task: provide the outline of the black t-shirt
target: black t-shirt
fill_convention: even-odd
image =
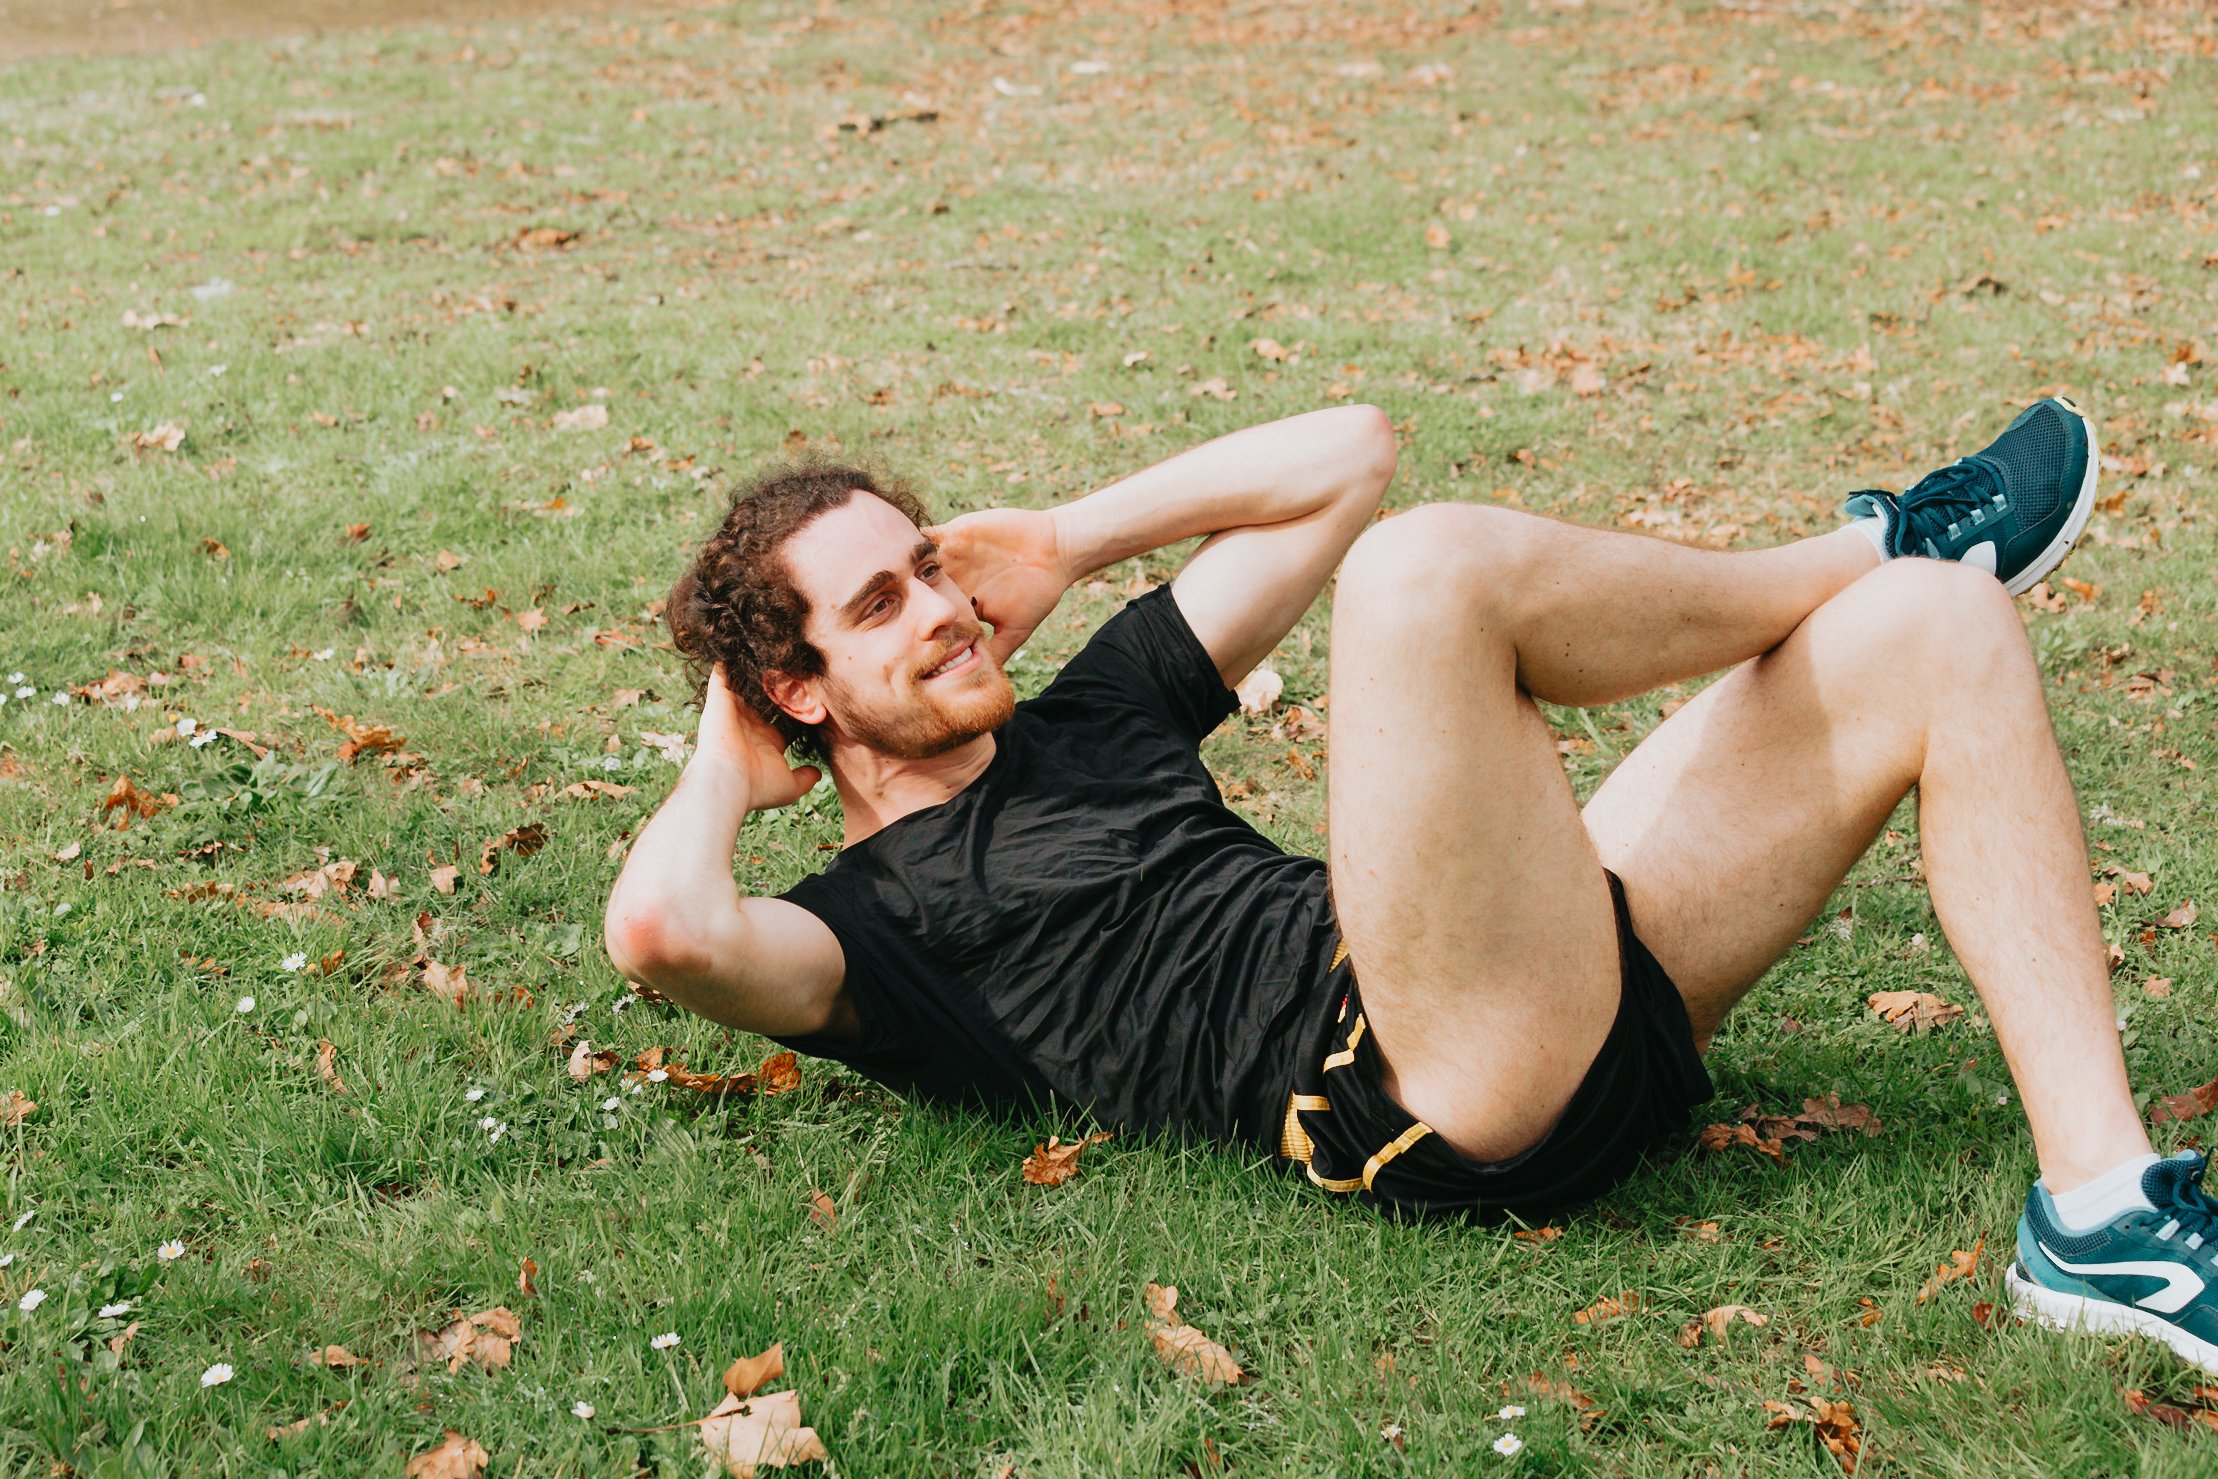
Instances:
[[[880,1082],[930,1098],[1015,1106],[1061,1100],[1125,1128],[1186,1127],[1223,1140],[1276,1145],[1301,1027],[1317,1013],[1335,938],[1323,861],[1284,852],[1228,809],[1198,755],[1199,741],[1238,705],[1165,586],[1134,600],[1102,626],[1039,697],[1017,704],[987,768],[957,796],[895,820],[781,896],[823,919],[845,952],[845,990],[862,1020],[859,1041],[821,1035],[780,1039],[800,1051],[838,1060]]]

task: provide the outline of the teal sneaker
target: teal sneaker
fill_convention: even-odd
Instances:
[[[2185,1361],[2218,1374],[2218,1204],[2200,1187],[2207,1161],[2200,1152],[2184,1151],[2154,1163],[2144,1173],[2141,1188],[2156,1210],[2136,1209],[2097,1229],[2071,1233],[2058,1224],[2049,1194],[2037,1185],[2030,1191],[2017,1233],[2017,1259],[2005,1277],[2011,1298],[2020,1315],[2057,1328],[2140,1334],[2159,1339]]]
[[[1886,554],[1958,561],[1994,573],[2014,596],[2029,589],[2060,565],[2085,526],[2095,498],[2099,456],[2092,425],[2072,401],[2056,396],[2032,404],[1988,447],[1931,473],[1900,495],[1884,489],[1861,490],[1847,500],[1850,514],[1884,519]]]

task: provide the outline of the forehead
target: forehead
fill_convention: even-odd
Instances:
[[[914,548],[922,535],[904,514],[875,495],[858,491],[846,504],[818,516],[789,539],[784,550],[790,576],[815,614],[833,610],[853,596],[872,576],[883,570],[908,571]]]

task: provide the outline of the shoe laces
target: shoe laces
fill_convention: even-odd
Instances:
[[[2218,1255],[2218,1201],[2202,1186],[2202,1178],[2208,1166],[2207,1158],[2200,1157],[2173,1182],[2168,1204],[2157,1208],[2160,1215],[2178,1224],[2173,1236],[2200,1234],[2202,1249]]]
[[[1901,515],[1894,524],[1895,543],[1903,550],[1910,546],[1909,530],[1913,524],[1929,524],[1936,517],[1953,525],[1987,502],[1998,479],[1992,466],[1981,458],[1967,457],[1931,472],[1898,496],[1885,489],[1863,490],[1868,494],[1892,497]]]

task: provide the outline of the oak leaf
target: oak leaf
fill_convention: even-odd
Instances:
[[[1628,1291],[1616,1297],[1604,1297],[1574,1314],[1574,1322],[1582,1325],[1599,1323],[1638,1311],[1641,1297],[1635,1292]]]
[[[548,839],[547,829],[542,823],[529,823],[512,829],[484,843],[481,848],[479,863],[479,874],[490,876],[496,872],[500,864],[500,853],[511,850],[520,858],[528,858],[544,847]]]
[[[170,793],[153,795],[140,790],[127,775],[118,774],[100,808],[103,815],[113,811],[122,811],[117,823],[117,830],[127,830],[133,817],[148,819],[177,804],[179,797]]]
[[[1768,1316],[1744,1305],[1730,1304],[1707,1310],[1697,1321],[1689,1322],[1681,1331],[1678,1339],[1681,1346],[1691,1349],[1697,1346],[1705,1329],[1714,1341],[1724,1341],[1730,1328],[1737,1323],[1745,1323],[1760,1327],[1768,1324]]]
[[[348,1092],[347,1086],[335,1067],[336,1048],[332,1040],[319,1038],[316,1068],[319,1076],[334,1093],[343,1095]]]
[[[404,1471],[408,1479],[473,1479],[489,1463],[489,1455],[481,1446],[454,1430],[447,1430],[441,1443],[436,1447],[414,1457],[406,1466]]]
[[[1903,1032],[1921,1032],[1963,1017],[1963,1008],[1929,993],[1913,991],[1885,991],[1871,994],[1867,999],[1870,1009]]]
[[[594,1074],[612,1071],[620,1060],[620,1055],[615,1049],[591,1050],[590,1040],[580,1039],[570,1053],[566,1066],[567,1075],[577,1082],[587,1082]]]
[[[1150,1283],[1144,1289],[1150,1316],[1148,1327],[1157,1354],[1175,1369],[1211,1385],[1228,1385],[1240,1383],[1246,1375],[1229,1352],[1177,1316],[1178,1287]]]
[[[710,1454],[736,1479],[752,1479],[762,1468],[785,1468],[807,1462],[829,1462],[829,1455],[815,1431],[802,1423],[799,1392],[789,1390],[746,1398],[728,1394],[700,1424],[701,1439]]]
[[[38,1109],[38,1104],[19,1090],[10,1090],[0,1101],[0,1128],[12,1128],[23,1124]]]
[[[1752,1125],[1746,1123],[1706,1125],[1698,1134],[1698,1145],[1706,1151],[1719,1152],[1736,1145],[1745,1146],[1782,1163],[1786,1160],[1784,1145],[1780,1140],[1761,1136]]]
[[[1953,1250],[1947,1260],[1937,1265],[1935,1274],[1924,1282],[1916,1298],[1918,1304],[1925,1304],[1946,1284],[1974,1276],[1985,1240],[1981,1235],[1970,1250]]]
[[[511,1362],[513,1347],[521,1338],[520,1320],[503,1305],[468,1316],[458,1315],[438,1330],[417,1332],[418,1353],[426,1360],[443,1362],[451,1375],[472,1362],[489,1371],[505,1370]]]
[[[1036,1145],[1034,1152],[1024,1159],[1021,1169],[1022,1179],[1029,1184],[1051,1187],[1062,1185],[1077,1174],[1079,1156],[1090,1145],[1112,1138],[1107,1132],[1085,1135],[1078,1141],[1066,1144],[1053,1135],[1045,1145]]]
[[[2196,905],[2192,899],[2183,902],[2156,922],[2160,928],[2179,930],[2192,927],[2200,916]]]
[[[2218,1077],[2209,1082],[2179,1094],[2165,1096],[2150,1110],[2149,1117],[2152,1123],[2178,1122],[2201,1117],[2218,1108]]]
[[[735,1359],[723,1374],[723,1383],[728,1395],[745,1400],[771,1382],[779,1379],[784,1373],[782,1341],[754,1356]]]

